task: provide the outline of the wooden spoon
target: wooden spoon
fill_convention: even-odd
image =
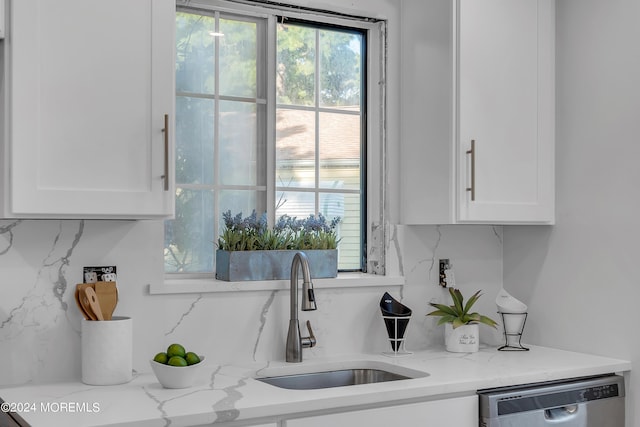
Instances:
[[[86,320],[92,320],[90,316],[85,310],[80,300],[80,292],[78,287],[77,286],[74,293],[74,297],[79,310],[83,316]]]
[[[100,306],[98,298],[93,288],[89,286],[84,288],[84,295],[87,299],[91,310],[96,317],[96,321],[97,320],[103,321],[104,319]]]
[[[79,296],[79,300],[82,307],[84,311],[89,318],[89,320],[98,320],[95,314],[91,308],[88,298],[86,297],[85,290],[86,288],[92,286],[89,284],[78,284],[77,287]]]

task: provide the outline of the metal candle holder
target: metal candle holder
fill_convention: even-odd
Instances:
[[[522,346],[521,341],[522,335],[528,314],[529,313],[507,313],[497,312],[501,315],[505,338],[505,344],[497,349],[500,351],[529,351],[529,348]],[[523,317],[521,325],[518,332],[508,332],[505,320],[505,316],[518,316]],[[517,336],[517,345],[512,343]],[[513,339],[509,340],[511,336]]]

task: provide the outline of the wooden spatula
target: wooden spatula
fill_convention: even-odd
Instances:
[[[100,281],[95,283],[94,289],[99,301],[100,306],[103,316],[105,320],[111,320],[113,312],[117,304],[118,296],[116,282],[104,282]]]
[[[100,307],[99,300],[93,288],[88,286],[83,289],[84,297],[88,300],[88,304],[91,310],[95,316],[97,320],[103,321],[104,319],[102,312]],[[82,300],[82,292],[81,294],[81,302]]]

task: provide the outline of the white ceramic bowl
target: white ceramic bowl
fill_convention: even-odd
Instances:
[[[150,364],[155,375],[161,385],[166,388],[177,389],[190,387],[201,377],[205,374],[205,356],[200,356],[201,361],[196,364],[183,367],[179,367],[167,365],[151,360],[150,359]]]

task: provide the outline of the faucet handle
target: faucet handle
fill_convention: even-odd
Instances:
[[[307,337],[302,337],[301,339],[302,347],[305,348],[310,348],[315,346],[317,342],[311,326],[311,324],[309,320],[306,321],[307,328],[309,332],[309,336]]]

